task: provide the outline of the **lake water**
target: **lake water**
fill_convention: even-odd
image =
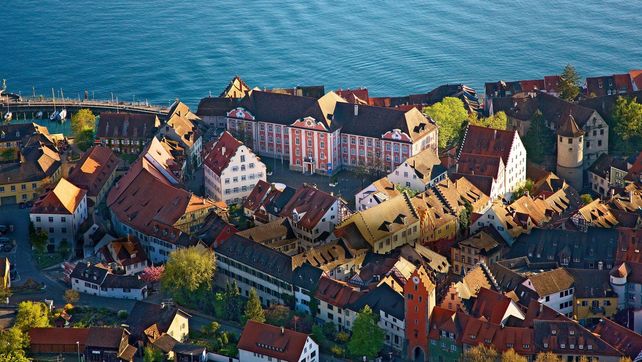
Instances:
[[[367,86],[373,96],[400,95],[427,91],[443,83],[463,82],[480,90],[486,81],[538,78],[559,72],[567,62],[574,64],[582,75],[612,74],[642,67],[642,1],[566,0],[551,1],[545,0],[374,1],[284,0],[280,1],[176,0],[1,0],[0,5],[0,78],[6,78],[10,90],[27,94],[51,94],[51,88],[63,88],[66,96],[75,97],[87,90],[97,98],[110,98],[112,93],[123,100],[145,100],[166,104],[178,96],[192,106],[210,91],[216,96],[236,73],[252,86],[275,87],[324,84],[329,89]]]

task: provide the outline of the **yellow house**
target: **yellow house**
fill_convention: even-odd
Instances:
[[[618,297],[610,285],[609,274],[609,270],[585,269],[567,269],[574,279],[573,317],[581,323],[611,317],[617,312]]]
[[[402,194],[373,207],[353,214],[338,226],[335,232],[337,236],[347,239],[350,244],[368,247],[375,253],[383,254],[405,244],[414,245],[419,240],[420,232],[420,223],[418,215],[409,196],[404,191]]]
[[[11,152],[2,153],[0,161],[0,205],[7,205],[30,201],[39,196],[41,192],[46,186],[55,184],[61,178],[61,157],[55,144],[45,128],[32,124],[24,125],[10,125],[0,126],[0,147]]]
[[[4,257],[0,258],[0,289],[6,289],[10,288],[11,284],[10,275],[10,262],[8,258],[7,257]]]
[[[413,204],[419,216],[421,229],[420,236],[422,242],[430,242],[442,240],[450,240],[456,237],[458,229],[458,217],[447,209],[437,196],[430,192],[419,194],[412,199]]]

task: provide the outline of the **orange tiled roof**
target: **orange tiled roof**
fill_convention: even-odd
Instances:
[[[85,152],[78,164],[71,172],[68,179],[74,184],[87,190],[90,196],[96,196],[100,191],[111,175],[118,166],[120,160],[110,148],[98,145]]]
[[[41,198],[36,201],[31,210],[31,214],[73,214],[87,193],[88,192],[74,185],[62,177],[54,189],[44,194]]]
[[[272,358],[289,362],[298,362],[308,338],[307,334],[291,330],[249,320],[245,326],[238,342],[238,349],[261,354]]]

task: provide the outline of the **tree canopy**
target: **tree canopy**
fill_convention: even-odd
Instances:
[[[227,284],[225,291],[223,295],[223,300],[224,304],[223,307],[224,319],[230,320],[239,321],[241,316],[241,302],[242,302],[239,288],[235,280],[231,284]]]
[[[80,297],[80,295],[78,291],[71,289],[67,289],[69,290],[66,290],[63,296],[67,304],[73,304],[77,303]]]
[[[502,353],[500,361],[503,362],[528,362],[527,358],[516,353],[514,349],[511,348],[506,351]]]
[[[554,353],[552,352],[542,352],[537,354],[535,361],[538,362],[560,362],[563,360]]]
[[[486,127],[495,129],[506,130],[508,126],[508,118],[505,112],[501,111],[496,113],[491,116],[483,118],[474,118],[471,120],[471,124]]]
[[[565,100],[572,101],[576,99],[580,92],[580,77],[575,68],[571,64],[567,64],[562,72],[560,84],[559,86],[560,90],[560,97]]]
[[[13,327],[0,332],[0,362],[27,362],[28,360],[25,355],[25,350],[29,345],[28,336],[17,327]]]
[[[245,307],[244,316],[244,320],[247,321],[251,320],[262,323],[265,322],[265,314],[263,309],[261,305],[260,299],[256,290],[256,289],[252,288],[249,292],[249,298],[247,303]]]
[[[201,246],[195,246],[188,248],[182,248],[174,251],[170,254],[161,278],[161,288],[167,292],[180,303],[194,303],[203,299],[202,297],[211,290],[211,284],[215,271],[215,257],[213,253]]]
[[[18,309],[15,323],[15,327],[26,333],[30,328],[50,327],[49,314],[49,310],[45,303],[28,301],[23,301],[18,304]]]
[[[493,348],[489,348],[481,344],[471,348],[464,353],[463,358],[463,362],[494,362],[497,360],[498,354]]]
[[[71,122],[71,128],[74,135],[77,136],[84,132],[89,130],[93,131],[95,129],[96,117],[90,109],[80,109],[79,111],[72,115]]]
[[[365,356],[370,359],[375,358],[380,350],[382,349],[384,341],[384,332],[377,324],[377,318],[370,307],[367,304],[357,315],[353,324],[352,335],[348,344],[348,350],[351,355],[358,358]]]
[[[545,125],[543,116],[541,112],[537,111],[531,119],[530,126],[523,140],[524,146],[527,152],[528,159],[536,163],[542,163],[546,160],[546,156],[554,155],[556,137],[552,130]]]
[[[422,111],[432,118],[436,123],[439,128],[439,148],[446,148],[456,144],[468,119],[468,114],[463,103],[460,99],[452,97],[445,97],[442,101],[426,107]]]
[[[617,98],[615,106],[613,110],[612,118],[614,124],[612,128],[613,133],[619,138],[624,141],[620,145],[616,142],[612,142],[615,146],[628,154],[637,151],[642,148],[642,104],[638,103],[636,97],[629,99],[621,96]]]

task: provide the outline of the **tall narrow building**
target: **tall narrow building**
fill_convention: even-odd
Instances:
[[[409,280],[404,286],[405,310],[405,331],[407,343],[407,359],[418,362],[423,361],[428,361],[428,334],[430,330],[429,319],[436,302],[435,289],[435,285],[430,279],[426,271],[423,267],[418,267],[412,274]]]
[[[569,112],[564,118],[560,127],[557,131],[557,175],[565,180],[578,191],[581,191],[583,187],[583,173],[584,151],[584,132],[577,124],[573,116]]]

